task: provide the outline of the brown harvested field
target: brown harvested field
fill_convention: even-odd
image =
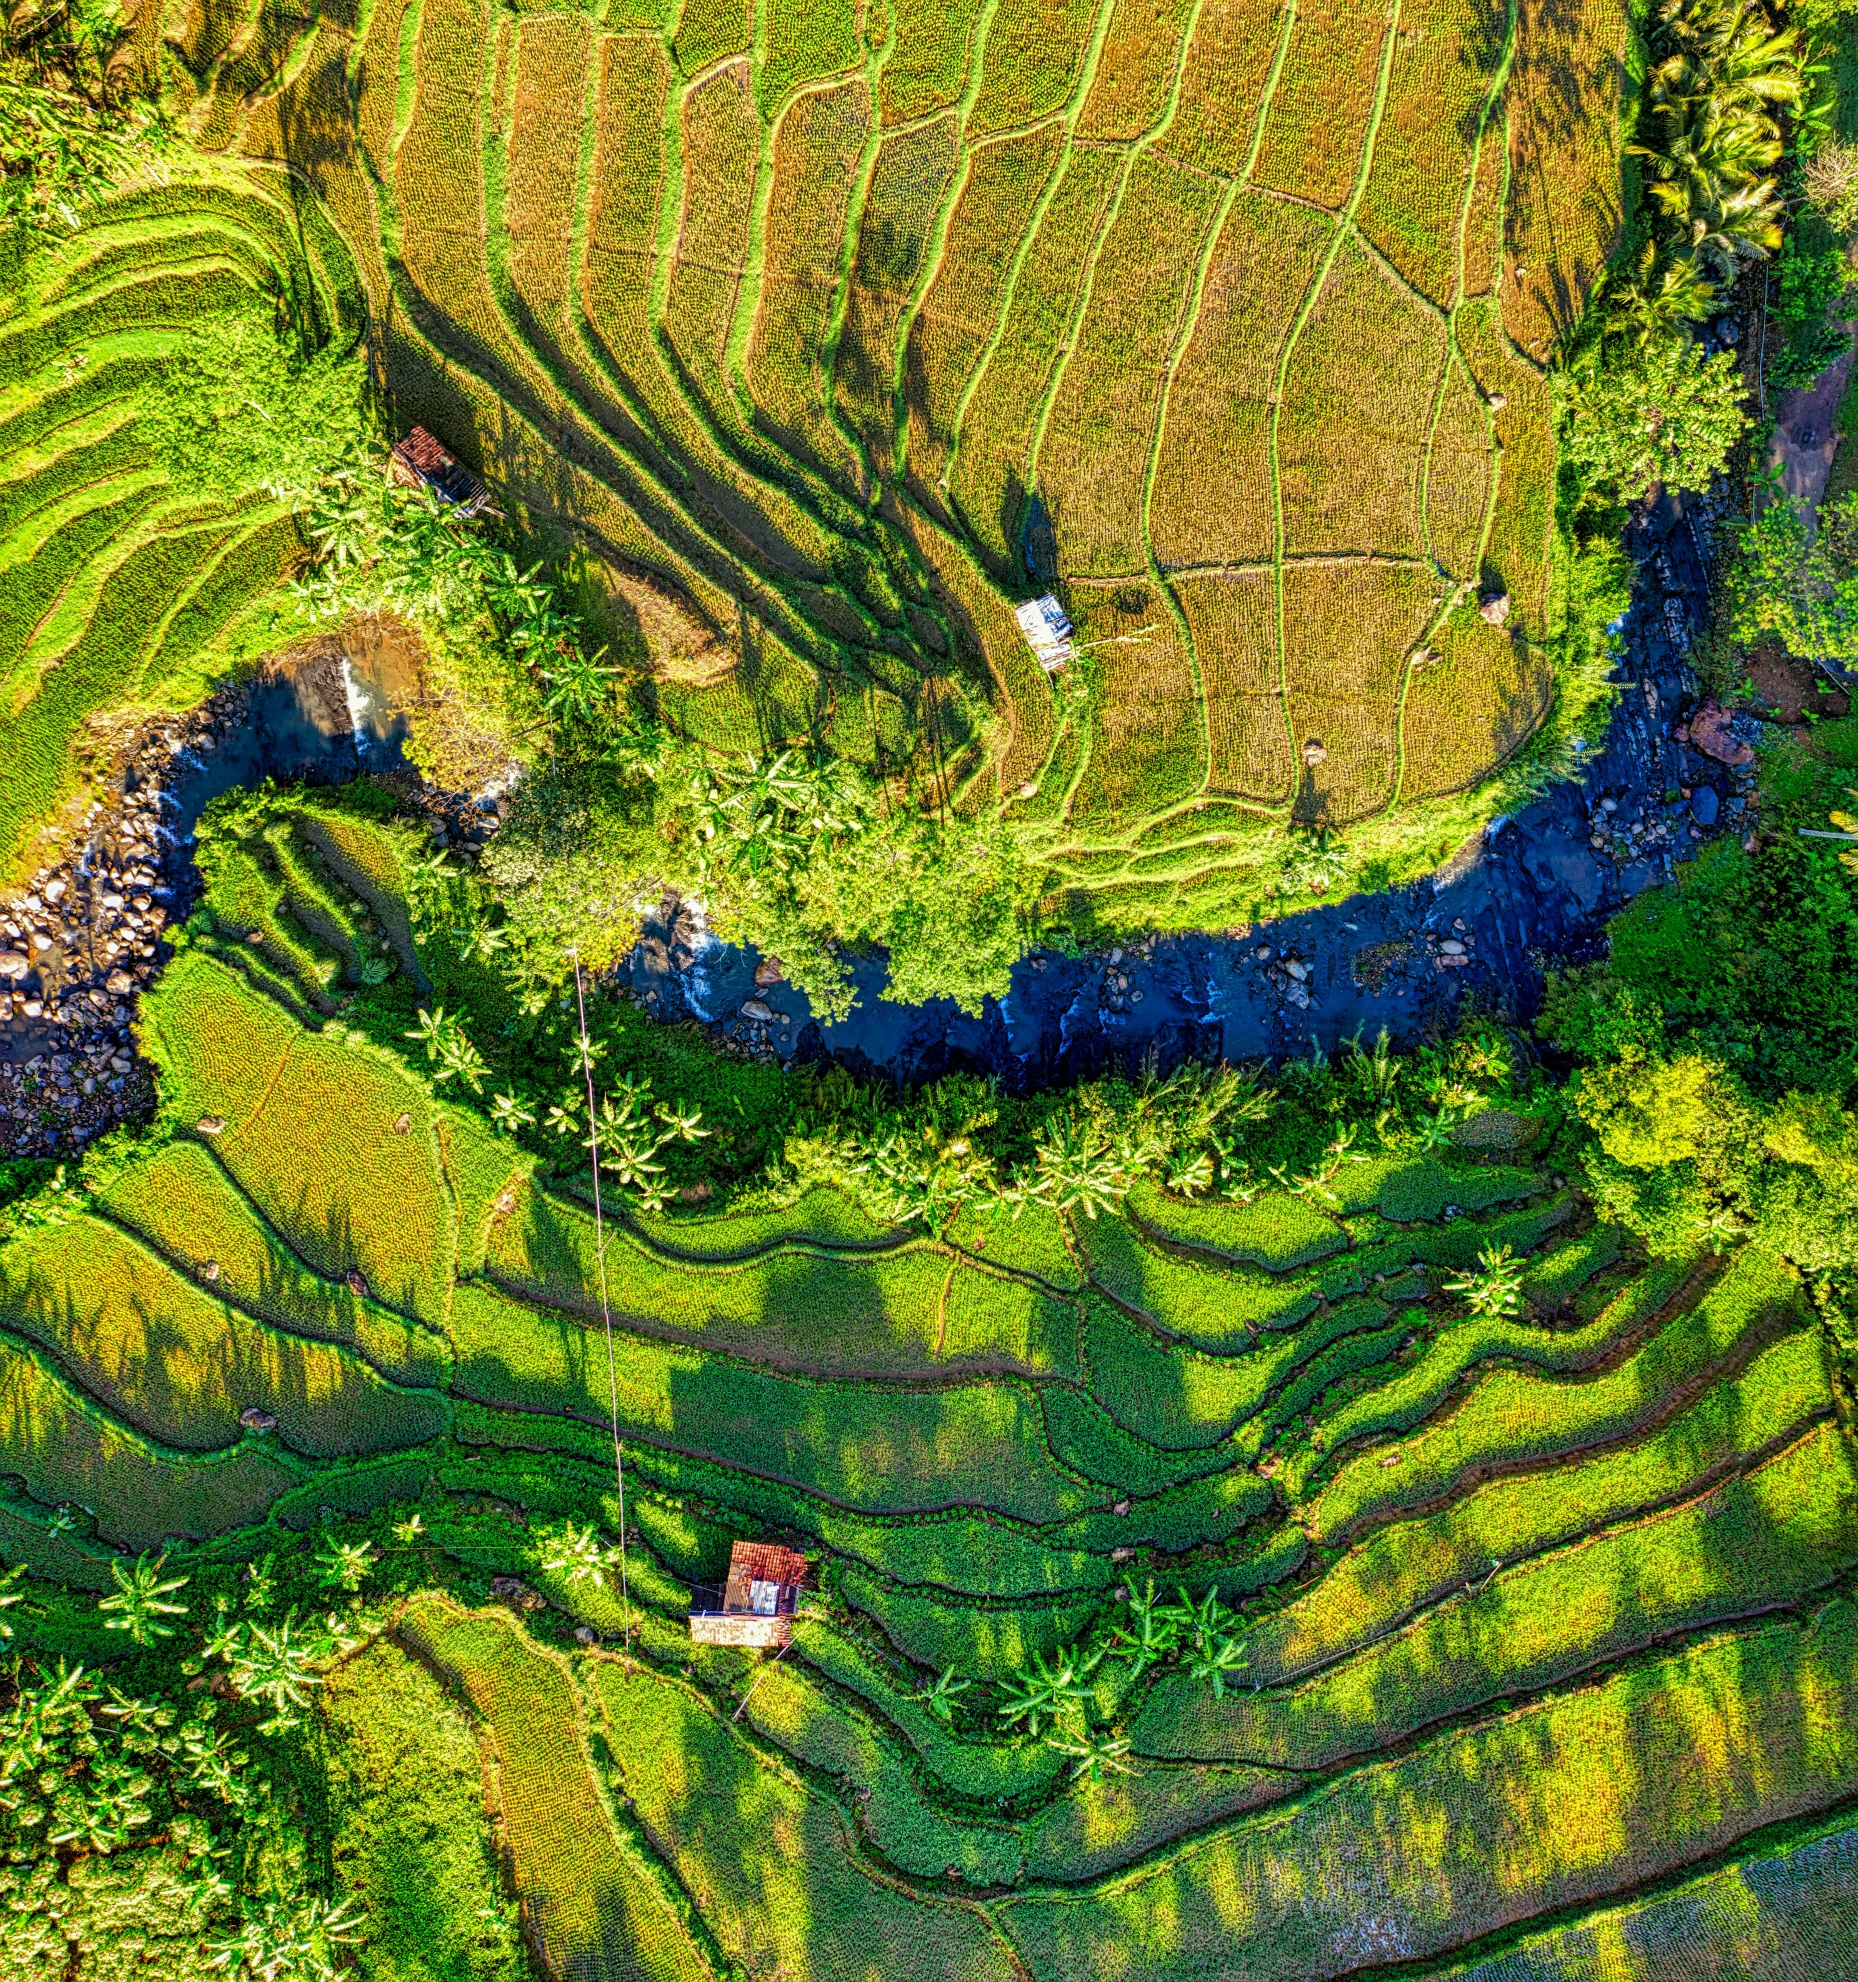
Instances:
[[[1065,103],[1075,91],[1092,34],[1100,0],[999,0],[984,38],[981,84],[968,128],[976,136],[1018,126]]]
[[[1510,124],[1510,183],[1505,235],[1504,317],[1512,339],[1537,362],[1546,360],[1555,338],[1572,325],[1588,290],[1618,241],[1622,222],[1618,114],[1629,21],[1623,0],[1599,0],[1579,7],[1568,0],[1520,0],[1516,53],[1506,97]]]
[[[916,488],[933,488],[947,463],[962,394],[993,333],[1010,274],[1011,255],[1063,151],[1063,132],[1056,122],[1048,122],[1023,136],[993,141],[970,149],[966,174],[949,221],[941,259],[909,332],[904,377],[910,475]]]
[[[1426,465],[1425,498],[1426,539],[1432,556],[1449,572],[1462,577],[1476,576],[1493,470],[1490,448],[1490,415],[1465,366],[1455,360],[1447,368],[1442,399]]]
[[[891,10],[896,26],[895,49],[880,75],[879,96],[882,122],[890,128],[952,104],[959,98],[973,53],[974,37],[985,10],[982,0],[894,0]]]
[[[1231,176],[1242,173],[1250,156],[1273,60],[1281,41],[1290,0],[1273,0],[1266,6],[1251,0],[1205,0],[1182,65],[1180,90],[1174,120],[1159,141],[1159,148],[1197,167]]]
[[[949,481],[964,524],[996,566],[1004,565],[1013,552],[1037,405],[1067,332],[1091,247],[1108,208],[1122,166],[1114,154],[1096,149],[1072,151],[1020,271],[998,344],[969,403]]]
[[[1493,119],[1484,132],[1474,168],[1473,181],[1464,219],[1462,271],[1463,294],[1467,299],[1486,295],[1494,289],[1502,271],[1502,191],[1507,158],[1506,138],[1501,120]]]
[[[682,0],[671,46],[681,73],[693,77],[724,57],[748,52],[752,42],[752,0]]]
[[[1104,45],[1075,130],[1080,139],[1132,140],[1151,128],[1162,115],[1182,54],[1183,36],[1194,10],[1193,0],[1117,0]]]
[[[1508,591],[1513,601],[1512,622],[1537,639],[1544,628],[1553,494],[1553,445],[1548,381],[1507,347],[1490,304],[1460,314],[1458,329],[1461,349],[1486,398],[1501,393],[1506,404],[1494,414],[1501,464],[1498,508],[1485,557],[1483,582]]]
[[[1285,679],[1292,746],[1300,755],[1296,815],[1311,820],[1344,823],[1382,810],[1394,793],[1398,759],[1400,693],[1408,656],[1434,611],[1434,580],[1427,569],[1364,560],[1345,564],[1314,560],[1284,567]]]
[[[1429,419],[1446,353],[1446,329],[1437,315],[1407,292],[1358,246],[1350,244],[1339,253],[1290,359],[1278,436],[1278,456],[1288,553],[1370,551],[1393,556],[1419,556],[1425,548],[1419,496]]]
[[[885,140],[879,150],[864,204],[834,369],[834,388],[841,411],[860,435],[876,472],[888,478],[894,457],[896,352],[901,321],[922,269],[932,229],[959,164],[959,136],[952,113]]]
[[[1279,682],[1276,579],[1270,571],[1251,571],[1225,576],[1208,574],[1179,580],[1174,586],[1188,620],[1204,683],[1210,743],[1208,787],[1211,791],[1282,805],[1296,789],[1298,765],[1291,749],[1285,705]]]
[[[1408,280],[1440,306],[1450,306],[1456,293],[1459,225],[1467,194],[1472,149],[1504,42],[1505,9],[1489,0],[1432,0],[1432,4],[1402,7],[1383,114],[1377,130],[1371,171],[1356,217],[1363,232]]]
[[[1309,210],[1247,191],[1237,196],[1224,224],[1206,276],[1195,326],[1173,375],[1149,521],[1155,553],[1164,568],[1270,557],[1276,533],[1269,449],[1270,399],[1276,385],[1279,351],[1329,243],[1329,223]]]
[[[1145,155],[1136,162],[1095,264],[1090,296],[1055,398],[1036,463],[1037,478],[1065,552],[1066,571],[1076,576],[1133,574],[1148,567],[1143,514],[1150,441],[1157,421],[1167,365],[1183,321],[1214,203],[1214,187],[1204,178]]]
[[[1399,795],[1405,803],[1470,788],[1523,744],[1547,712],[1553,676],[1542,653],[1463,609],[1430,640],[1439,659],[1416,670],[1408,687],[1402,726],[1403,773]]]
[[[1105,645],[1098,651],[1102,685],[1092,750],[1070,809],[1070,818],[1080,831],[1122,833],[1165,805],[1191,796],[1205,781],[1205,722],[1190,661],[1182,647],[1172,615],[1153,587],[1138,585],[1078,588],[1071,603],[1082,640],[1107,640],[1148,631],[1140,644]]]
[[[799,96],[783,118],[775,139],[774,173],[766,224],[765,261],[745,363],[746,383],[771,433],[788,449],[857,488],[861,479],[856,463],[827,416],[822,356],[835,293],[838,257],[871,105],[862,80]]]
[[[759,127],[747,62],[722,69],[686,97],[682,112],[684,194],[665,311],[665,329],[681,363],[713,418],[732,401],[722,371],[729,331],[736,309],[746,260]]]
[[[1511,81],[1492,99],[1509,20],[1493,0],[892,0],[882,9],[845,0],[685,0],[661,20],[645,0],[597,16],[498,11],[464,0],[391,0],[366,16],[359,45],[326,22],[282,91],[244,111],[245,145],[296,163],[354,242],[398,405],[648,589],[657,584],[758,653],[725,688],[672,682],[679,717],[705,736],[747,733],[732,697],[761,702],[767,738],[833,701],[839,669],[932,678],[950,665],[919,588],[943,600],[983,697],[992,768],[962,803],[1018,803],[1062,844],[1070,814],[1099,851],[1077,872],[1112,890],[1113,837],[1197,792],[1357,819],[1393,793],[1400,658],[1424,629],[1395,597],[1434,558],[1424,589],[1501,585],[1525,642],[1547,635],[1552,450],[1541,298],[1578,297],[1611,233],[1620,0],[1587,19],[1533,0],[1519,18]],[[1065,728],[1010,611],[1049,586],[1080,627],[1105,623],[1100,579],[1143,586],[1165,631],[1146,649],[1101,651],[1102,695]],[[1437,739],[1439,681],[1415,680],[1416,767],[1404,795],[1459,785],[1512,750],[1514,719],[1542,704],[1520,658],[1459,697],[1450,744]],[[1325,735],[1322,775],[1304,777],[1302,734]],[[1594,111],[1585,136],[1564,130],[1572,102]],[[875,741],[849,714],[832,733]]]
[[[1254,175],[1259,184],[1335,210],[1343,206],[1358,176],[1362,150],[1368,139],[1388,26],[1385,10],[1350,0],[1313,0],[1299,6],[1277,91],[1274,97]]]
[[[590,36],[585,21],[576,16],[548,15],[520,23],[511,130],[509,134],[504,222],[509,242],[509,272],[522,301],[551,335],[562,335],[573,282],[572,247]]]

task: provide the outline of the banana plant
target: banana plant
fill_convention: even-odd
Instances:
[[[925,1687],[918,1690],[914,1696],[939,1721],[946,1725],[952,1724],[954,1700],[971,1687],[973,1681],[958,1677],[952,1666],[943,1671],[938,1678]]]
[[[165,1564],[165,1555],[151,1560],[145,1555],[138,1558],[132,1570],[125,1570],[120,1559],[113,1559],[110,1566],[115,1592],[99,1599],[98,1609],[105,1614],[105,1629],[126,1631],[136,1645],[147,1646],[174,1634],[174,1627],[163,1622],[163,1618],[186,1615],[187,1605],[164,1601],[169,1595],[187,1586],[189,1577],[163,1579],[160,1572]]]

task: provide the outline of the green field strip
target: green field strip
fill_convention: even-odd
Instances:
[[[905,1982],[1012,1982],[1015,1966],[978,1909],[959,1903],[931,1906],[868,1874],[850,1852],[846,1815],[788,1770],[772,1766],[694,1689],[643,1669],[602,1660],[588,1675],[617,1775],[654,1850],[693,1897],[726,1957],[749,1971],[778,1972],[802,1982],[869,1973]],[[778,1854],[762,1848],[769,1836],[784,1840]]]
[[[1320,1580],[1247,1636],[1253,1683],[1280,1684],[1353,1652],[1430,1604],[1488,1581],[1492,1573],[1587,1532],[1696,1494],[1790,1442],[1835,1408],[1823,1347],[1809,1331],[1787,1336],[1662,1429],[1635,1444],[1571,1465],[1494,1481],[1436,1513],[1382,1528],[1326,1566]]]
[[[651,1251],[675,1264],[741,1264],[791,1241],[835,1251],[880,1253],[911,1242],[907,1229],[881,1226],[851,1197],[833,1186],[813,1186],[786,1207],[761,1211],[697,1215],[649,1212],[627,1205],[622,1217]]]
[[[1064,1771],[1063,1758],[1037,1741],[1016,1733],[970,1741],[932,1715],[918,1697],[918,1675],[912,1668],[899,1666],[895,1654],[852,1629],[844,1620],[807,1613],[795,1624],[794,1649],[798,1657],[838,1687],[864,1701],[913,1750],[919,1763],[936,1784],[957,1799],[999,1806],[1045,1793]]]
[[[1024,1604],[967,1602],[939,1597],[927,1591],[896,1586],[857,1566],[846,1566],[839,1574],[843,1598],[874,1622],[897,1652],[914,1664],[938,1672],[949,1667],[984,1681],[998,1681],[1024,1668],[1035,1657],[1049,1657],[1083,1632],[1104,1601],[1095,1593],[1064,1603],[1044,1599]]]
[[[1048,1385],[1043,1392],[1046,1431],[1051,1451],[1068,1470],[1110,1489],[1116,1496],[1142,1498],[1165,1494],[1184,1483],[1221,1472],[1233,1462],[1230,1452],[1201,1435],[1195,1444],[1169,1446],[1147,1432],[1130,1430],[1095,1397],[1062,1385]],[[1156,1412],[1158,1429],[1175,1430],[1177,1417],[1187,1415],[1197,1401],[1190,1383],[1187,1405],[1172,1416]],[[1202,1431],[1196,1420],[1184,1427],[1190,1433]],[[1150,1369],[1138,1365],[1137,1374],[1153,1376]]]
[[[1225,1351],[1248,1344],[1259,1329],[1282,1330],[1296,1326],[1317,1308],[1324,1292],[1311,1272],[1282,1279],[1255,1269],[1182,1257],[1141,1241],[1137,1229],[1117,1215],[1072,1223],[1075,1241],[1095,1285],[1125,1307],[1140,1313],[1167,1333],[1209,1350]]]
[[[1076,1376],[1074,1313],[1031,1285],[917,1239],[878,1254],[846,1255],[790,1240],[744,1264],[677,1262],[678,1271],[621,1227],[607,1235],[604,1295],[616,1320],[633,1332],[714,1346],[774,1366],[829,1375],[935,1376],[964,1371]],[[512,1295],[593,1319],[603,1313],[594,1221],[560,1202],[530,1190],[519,1194],[517,1209],[497,1224],[485,1266],[491,1281]]]
[[[191,702],[185,670],[209,650],[220,635],[256,603],[276,591],[306,550],[293,512],[261,505],[258,519],[232,537],[191,582],[177,592],[173,603],[160,621],[135,677],[123,686],[136,699],[175,698]],[[207,676],[193,675],[203,693],[212,685]]]
[[[1033,1881],[1079,1882],[1098,1878],[1186,1836],[1277,1800],[1302,1784],[1280,1772],[1233,1766],[1174,1765],[1136,1757],[1125,1764],[1126,1773],[1079,1779],[1066,1792],[1023,1824],[1025,1874]]]
[[[314,1273],[258,1215],[198,1143],[176,1141],[119,1174],[101,1191],[98,1208],[112,1220],[130,1228],[180,1272],[198,1275],[210,1262],[220,1270],[208,1284],[214,1294],[255,1314],[282,1331],[348,1347],[389,1381],[411,1388],[444,1389],[449,1375],[448,1345],[442,1336],[356,1294],[345,1282]]]
[[[311,1458],[375,1452],[419,1444],[443,1428],[446,1413],[440,1397],[391,1384],[344,1347],[270,1327],[175,1271],[158,1251],[99,1219],[84,1214],[63,1228],[25,1235],[0,1254],[0,1322],[56,1356],[76,1383],[123,1421],[170,1448],[207,1452],[234,1447],[242,1437],[239,1412],[255,1406],[273,1414],[284,1442]]]
[[[278,266],[273,242],[228,216],[204,209],[174,213],[141,214],[132,219],[106,220],[88,226],[71,241],[84,250],[81,256],[68,256],[41,276],[35,287],[27,314],[46,320],[63,310],[81,308],[126,281],[144,279],[152,272],[217,260],[248,271],[254,288]]]
[[[1218,1356],[1161,1341],[1099,1296],[1088,1292],[1084,1300],[1086,1341],[1092,1388],[1116,1420],[1133,1434],[1165,1449],[1204,1449],[1230,1439],[1242,1425],[1248,1430],[1238,1449],[1255,1458],[1271,1424],[1288,1411],[1301,1408],[1313,1382],[1319,1391],[1356,1367],[1385,1359],[1404,1330],[1384,1327],[1390,1309],[1377,1299],[1354,1299],[1324,1309],[1295,1334],[1236,1355]]]
[[[12,687],[13,714],[26,707],[40,686],[57,693],[56,671],[95,641],[99,622],[116,619],[116,594],[124,583],[124,572],[157,551],[163,543],[188,534],[211,535],[209,554],[232,535],[235,527],[230,513],[164,484],[163,500],[146,512],[134,531],[120,531],[76,570],[31,631],[14,665],[20,679]],[[151,593],[137,602],[144,612],[132,632],[131,656],[138,656],[155,637],[155,629],[171,604],[170,595]],[[108,687],[131,685],[136,672],[125,661]],[[190,577],[183,563],[173,574],[178,584]]]
[[[125,317],[142,326],[159,325],[183,329],[206,316],[239,309],[250,301],[253,291],[242,267],[221,253],[204,252],[196,258],[150,273],[119,278],[45,313],[29,313],[0,331],[0,381],[14,385],[47,365],[61,353],[120,326]]]
[[[0,459],[0,561],[15,563],[12,541],[38,513],[65,504],[73,494],[145,465],[148,457],[135,446],[135,410],[118,402],[76,411],[70,419],[41,433],[17,452]]]
[[[25,700],[15,681],[7,763],[0,785],[0,867],[16,856],[34,825],[76,782],[72,748],[87,715],[108,704],[126,681],[133,680],[149,627],[158,621],[177,587],[186,584],[204,556],[197,539],[208,538],[207,556],[227,530],[215,523],[189,531],[176,525],[141,538],[112,570],[106,593],[80,635],[59,651],[49,649],[42,636],[16,665],[16,673],[37,672],[36,690]]]
[[[354,1035],[305,1033],[238,982],[223,965],[194,950],[177,957],[143,1006],[145,1043],[162,1069],[170,1102],[184,1121],[213,1118],[225,1125],[211,1140],[215,1158],[301,1258],[326,1277],[362,1272],[376,1301],[443,1326],[457,1241],[451,1201],[438,1173],[430,1097],[396,1062]]]
[[[155,327],[111,332],[95,338],[86,346],[83,365],[73,373],[63,358],[54,357],[38,372],[0,387],[0,452],[11,454],[30,448],[38,439],[70,421],[118,401],[132,399],[138,386],[159,379],[178,338],[177,331]]]
[[[1656,1426],[1686,1407],[1694,1395],[1747,1361],[1800,1319],[1798,1287],[1788,1270],[1757,1254],[1744,1254],[1692,1305],[1669,1315],[1643,1345],[1591,1375],[1558,1379],[1511,1370],[1492,1371],[1470,1390],[1452,1411],[1400,1445],[1400,1464],[1389,1470],[1374,1449],[1350,1458],[1301,1513],[1313,1535],[1342,1539],[1364,1518],[1423,1508],[1445,1498],[1459,1481],[1535,1467],[1545,1460],[1612,1444]],[[1638,1323],[1646,1309],[1637,1290],[1621,1295],[1620,1323]],[[1648,1278],[1652,1287],[1684,1288],[1689,1277],[1681,1263]]]
[[[0,1499],[0,1560],[10,1567],[23,1565],[30,1576],[67,1590],[102,1591],[112,1586],[109,1571],[110,1553],[78,1539],[75,1533],[53,1529],[45,1515],[34,1510],[34,1504],[22,1500]]]
[[[744,1721],[808,1771],[828,1777],[836,1794],[856,1809],[861,1842],[904,1874],[938,1883],[951,1874],[972,1887],[1011,1886],[1024,1869],[1018,1832],[1008,1824],[960,1819],[943,1813],[925,1800],[902,1756],[862,1711],[837,1699],[802,1667],[787,1665],[749,1676],[741,1685]]]
[[[1082,1274],[1068,1246],[1060,1216],[1040,1205],[1014,1216],[994,1208],[965,1208],[945,1235],[948,1244],[966,1255],[980,1257],[1001,1270],[1030,1276],[1062,1294],[1075,1293],[1082,1284]]]
[[[622,1434],[669,1449],[711,1455],[850,1509],[892,1514],[981,1507],[1034,1523],[1065,1518],[1105,1501],[1049,1456],[1037,1390],[1019,1379],[980,1380],[934,1389],[811,1379],[739,1363],[726,1357],[617,1330],[614,1339]],[[458,1287],[451,1314],[456,1394],[487,1405],[556,1412],[605,1426],[611,1411],[604,1339],[593,1328],[562,1318],[555,1327],[476,1282]]]
[[[423,996],[430,988],[419,957],[405,902],[405,874],[401,846],[392,833],[379,825],[335,812],[311,812],[298,818],[306,842],[325,860],[340,883],[367,905],[382,929],[399,962]]]
[[[1350,1241],[1344,1227],[1307,1199],[1269,1192],[1250,1204],[1169,1197],[1146,1181],[1134,1186],[1126,1202],[1129,1217],[1150,1237],[1184,1250],[1202,1252],[1215,1259],[1259,1266],[1273,1273],[1286,1272],[1344,1250]]]
[[[1858,1786],[1858,1740],[1850,1731],[1858,1680],[1858,1613],[1843,1605],[1814,1633],[1785,1623],[1718,1638],[1347,1775],[1260,1818],[1245,1819],[1083,1891],[1046,1890],[1001,1902],[996,1914],[1035,1978],[1097,1972],[1116,1946],[1143,1946],[1147,1982],[1182,1982],[1241,1960],[1278,1982],[1313,1982],[1336,1974],[1337,1950],[1361,1949],[1377,1961],[1428,1958],[1531,1917],[1593,1900],[1708,1857],[1767,1826],[1823,1808]],[[1373,1949],[1362,1948],[1361,1907],[1373,1894]]]
[[[5,606],[0,611],[0,690],[7,689],[41,626],[56,609],[62,595],[90,568],[93,559],[122,537],[133,536],[160,507],[167,484],[159,472],[146,469],[81,491],[35,516],[0,547],[0,572],[7,575]]]
[[[202,1539],[257,1520],[299,1476],[277,1449],[248,1438],[220,1454],[195,1455],[167,1449],[114,1418],[103,1406],[77,1387],[49,1355],[5,1331],[0,1333],[0,1466],[43,1506],[77,1505],[96,1510],[99,1535],[123,1547],[140,1550],[181,1536]]]
[[[1432,1722],[1474,1711],[1495,1699],[1559,1684],[1592,1667],[1717,1622],[1787,1606],[1830,1581],[1858,1557],[1858,1496],[1847,1435],[1837,1424],[1823,1424],[1749,1474],[1732,1478],[1694,1500],[1504,1569],[1300,1685],[1237,1693],[1223,1702],[1179,1677],[1162,1681],[1133,1731],[1138,1749],[1176,1759],[1246,1761],[1316,1771],[1401,1739]]]
[[[1850,1809],[1801,1833],[1798,1826],[1784,1826],[1779,1840],[1749,1851],[1739,1843],[1730,1863],[1524,1935],[1499,1937],[1504,1949],[1429,1972],[1428,1982],[1575,1982],[1603,1974],[1628,1982],[1806,1982],[1858,1972],[1858,1830]]]
[[[597,1784],[578,1692],[564,1662],[533,1644],[507,1612],[466,1613],[439,1599],[425,1598],[403,1611],[394,1633],[403,1646],[443,1675],[475,1716],[527,1925],[552,1973],[610,1972],[647,1976],[658,1982],[708,1982],[712,1972],[631,1841],[622,1842]]]

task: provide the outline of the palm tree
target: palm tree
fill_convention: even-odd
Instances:
[[[137,1645],[150,1646],[161,1638],[172,1636],[175,1628],[160,1621],[167,1616],[185,1616],[187,1606],[163,1601],[170,1594],[186,1586],[190,1578],[161,1579],[166,1554],[151,1561],[146,1555],[139,1557],[133,1569],[126,1572],[120,1558],[111,1561],[111,1573],[117,1587],[114,1593],[99,1599],[98,1609],[106,1614],[105,1629],[126,1631]]]

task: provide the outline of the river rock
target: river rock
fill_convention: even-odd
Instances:
[[[754,982],[758,987],[767,988],[782,982],[784,973],[782,965],[778,957],[766,957],[758,965],[754,974]]]
[[[0,952],[0,982],[21,982],[30,974],[32,966],[28,958],[18,951]]]
[[[262,1432],[267,1432],[275,1429],[277,1421],[274,1415],[256,1406],[245,1409],[240,1416],[240,1423],[245,1429]]]
[[[1714,787],[1702,784],[1694,789],[1691,799],[1691,811],[1698,825],[1707,829],[1715,824],[1720,811],[1720,798]]]
[[[1752,764],[1754,754],[1750,746],[1733,736],[1729,730],[1730,717],[1714,697],[1708,697],[1688,723],[1688,742],[1700,753],[1732,768]]]
[[[135,981],[127,972],[119,969],[110,973],[106,980],[106,989],[112,994],[118,996],[126,995],[134,989]]]
[[[198,1132],[207,1136],[217,1136],[223,1133],[227,1125],[223,1118],[213,1115],[205,1115],[198,1119],[196,1126]]]
[[[740,1010],[742,1016],[759,1023],[770,1023],[773,1018],[772,1009],[763,1001],[757,998],[751,998],[743,1003]]]

